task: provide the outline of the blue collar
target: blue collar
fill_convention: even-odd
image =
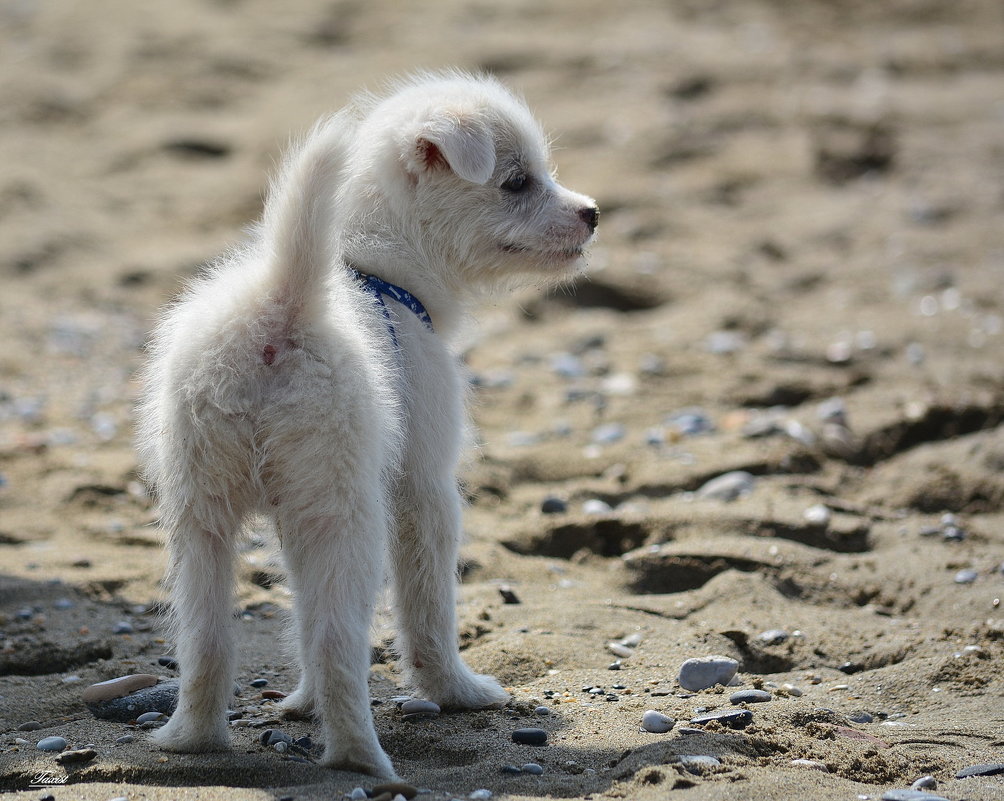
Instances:
[[[389,310],[383,296],[389,297],[414,313],[430,332],[434,332],[432,320],[425,307],[419,299],[406,290],[372,275],[360,272],[354,268],[350,268],[352,273],[366,291],[373,295],[383,312],[395,348],[400,348],[396,332]]]

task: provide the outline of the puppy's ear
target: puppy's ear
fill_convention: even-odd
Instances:
[[[443,115],[426,123],[417,137],[414,164],[418,171],[430,171],[438,169],[450,169],[460,178],[478,184],[485,184],[494,172],[495,164],[495,149],[489,128],[485,123],[472,115]]]

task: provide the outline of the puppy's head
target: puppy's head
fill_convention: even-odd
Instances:
[[[555,179],[546,138],[524,103],[493,79],[454,75],[420,79],[407,85],[375,108],[361,133],[384,138],[383,154],[371,166],[382,174],[381,180],[398,226],[406,228],[427,254],[466,282],[503,283],[515,278],[561,280],[581,268],[584,248],[594,236],[599,214],[595,200],[562,187]]]

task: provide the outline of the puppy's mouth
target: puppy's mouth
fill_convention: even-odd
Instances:
[[[506,253],[517,255],[533,255],[554,261],[569,261],[577,259],[583,255],[584,251],[584,247],[580,246],[564,249],[537,249],[522,245],[511,243],[502,243],[499,248]]]

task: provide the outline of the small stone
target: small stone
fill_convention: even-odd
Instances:
[[[846,717],[852,722],[862,724],[872,723],[874,721],[874,717],[866,711],[862,710],[858,710],[851,713]]]
[[[373,795],[379,795],[386,792],[391,794],[393,797],[402,796],[409,801],[419,794],[418,789],[413,785],[403,782],[386,782],[374,786],[372,789]]]
[[[262,688],[267,687],[269,683],[267,679],[262,678],[258,678],[250,682],[250,686],[253,688]]]
[[[735,705],[745,703],[760,703],[772,701],[772,694],[764,690],[754,689],[748,689],[735,692],[730,697],[730,703]]]
[[[61,751],[67,747],[67,741],[63,738],[59,736],[50,736],[38,741],[36,746],[38,750],[54,752]]]
[[[470,793],[468,797],[473,801],[488,801],[492,796],[491,790],[486,789],[479,789]]]
[[[272,747],[281,742],[288,744],[293,743],[293,738],[289,735],[277,729],[266,729],[260,736],[260,741],[264,746]]]
[[[369,797],[365,789],[357,786],[349,793],[349,798],[353,801],[363,801]]]
[[[134,631],[132,624],[127,621],[119,621],[114,627],[112,633],[115,634],[132,634]]]
[[[541,504],[541,512],[544,514],[563,514],[567,512],[567,503],[563,500],[554,496],[547,496]]]
[[[607,503],[600,499],[589,499],[582,504],[582,512],[587,515],[594,515],[598,516],[612,514],[613,508]]]
[[[920,790],[906,789],[893,789],[883,793],[881,797],[882,801],[949,801],[946,798]]]
[[[692,774],[699,775],[721,766],[721,762],[715,757],[708,755],[678,755],[671,758],[671,761],[682,766],[686,770]]]
[[[624,425],[619,423],[607,423],[594,429],[591,436],[592,441],[597,444],[612,444],[618,442],[624,438],[626,434],[626,429]]]
[[[60,598],[53,602],[53,608],[59,610],[65,610],[72,609],[75,605],[73,601],[67,598]]]
[[[620,643],[631,648],[635,648],[639,646],[643,640],[642,634],[636,632],[622,639]]]
[[[121,745],[129,744],[135,741],[135,737],[132,735],[124,735],[116,738],[115,743]]]
[[[511,738],[514,743],[535,746],[542,746],[547,744],[548,735],[545,730],[538,728],[522,728],[512,731]]]
[[[961,770],[956,773],[956,778],[965,778],[977,776],[991,776],[1004,774],[1004,764],[998,763],[991,763],[987,764],[980,764],[967,767]]]
[[[642,717],[642,728],[647,732],[659,734],[670,732],[676,723],[675,719],[655,710],[647,710]]]
[[[170,656],[162,656],[158,658],[158,664],[170,670],[178,670],[179,665],[176,659]]]
[[[730,709],[701,714],[691,719],[690,723],[696,725],[703,725],[713,722],[717,722],[729,728],[740,729],[744,728],[749,725],[753,717],[752,713],[748,710],[744,710]]]
[[[521,771],[526,774],[535,775],[542,775],[544,772],[544,768],[540,765],[536,763],[528,763],[520,767]]]
[[[732,471],[713,478],[700,487],[696,492],[697,498],[727,501],[733,501],[740,497],[750,494],[754,488],[756,480],[753,475],[745,471]]]
[[[30,721],[19,725],[17,728],[17,731],[24,731],[22,732],[35,731],[44,728],[43,724],[37,721]]]
[[[147,712],[140,715],[136,718],[136,723],[141,725],[146,723],[155,722],[167,722],[168,716],[160,712],[153,711],[151,712]]]
[[[400,710],[404,715],[425,715],[434,716],[440,714],[441,708],[435,703],[431,701],[423,699],[413,699],[401,703]]]
[[[519,775],[523,773],[522,769],[518,766],[505,764],[499,769],[503,774],[514,775]]]
[[[795,685],[788,683],[782,684],[782,688],[789,696],[796,697],[800,697],[803,695],[803,691]]]
[[[760,633],[757,637],[757,640],[766,645],[775,645],[784,643],[790,636],[788,631],[781,629],[771,629]]]
[[[277,753],[284,754],[289,750],[290,744],[284,741],[280,741],[273,744],[272,747]]]
[[[803,519],[808,523],[819,526],[825,526],[829,524],[832,515],[828,507],[822,504],[815,504],[805,509],[803,513]]]
[[[727,685],[737,673],[739,664],[736,660],[722,656],[710,656],[687,659],[682,665],[678,677],[678,681],[683,688],[690,691],[697,691],[709,688],[718,684]]]
[[[829,772],[828,767],[823,763],[817,761],[806,759],[794,759],[789,763],[793,766],[800,767],[804,767],[821,771],[822,772]]]
[[[261,697],[266,700],[280,700],[286,698],[287,694],[281,691],[275,690],[263,690],[261,693]]]
[[[171,679],[149,686],[143,687],[127,695],[99,701],[85,701],[88,708],[96,718],[126,723],[133,721],[137,716],[150,711],[161,712],[168,715],[173,713],[177,704],[179,684],[177,679]],[[89,690],[102,685],[93,685]]]
[[[622,643],[614,642],[607,643],[607,649],[616,656],[622,658],[629,658],[633,653],[633,649]]]
[[[102,702],[126,696],[137,690],[153,686],[157,684],[159,680],[157,676],[150,674],[132,674],[94,684],[84,689],[81,695],[83,701],[87,704]]]
[[[514,591],[507,585],[503,585],[498,588],[504,604],[511,605],[517,605],[521,603],[520,599]]]
[[[92,748],[84,748],[82,749],[64,751],[56,757],[56,762],[61,765],[76,764],[81,764],[93,760],[97,755],[97,751]]]
[[[957,584],[973,584],[978,578],[978,571],[971,569],[964,569],[957,572],[954,578],[954,582]]]
[[[933,790],[937,788],[937,782],[934,777],[930,775],[926,775],[913,782],[910,789],[915,790]]]
[[[542,716],[546,716],[550,715],[551,710],[546,706],[540,705],[534,708],[535,714]]]

